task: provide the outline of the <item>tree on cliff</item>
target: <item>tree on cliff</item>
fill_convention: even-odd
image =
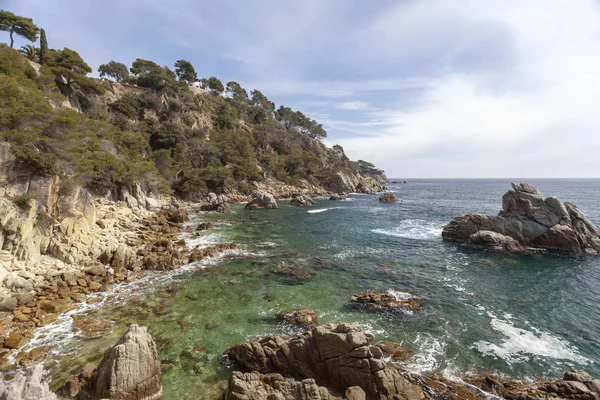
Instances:
[[[129,76],[129,70],[125,64],[114,61],[111,61],[106,64],[99,65],[98,71],[101,77],[107,76],[114,79],[117,82],[122,82],[126,80]]]
[[[175,64],[175,72],[179,80],[185,81],[189,84],[197,81],[197,75],[195,70],[193,66],[189,61],[185,60],[178,60]]]
[[[41,28],[40,33],[40,42],[39,57],[39,61],[42,65],[46,63],[48,55],[49,50],[45,30]]]
[[[227,82],[226,90],[227,94],[235,101],[240,102],[248,102],[249,99],[246,90],[238,83],[234,81]]]
[[[176,84],[176,74],[167,67],[163,67],[151,61],[137,58],[133,63],[130,71],[135,77],[136,85],[153,89],[159,91]]]
[[[210,77],[208,80],[208,88],[212,91],[216,93],[222,93],[225,89],[222,83],[218,78],[214,77]]]
[[[66,80],[65,85],[71,91],[73,82],[77,83],[85,90],[90,90],[101,95],[105,90],[95,81],[85,76],[92,71],[91,67],[87,64],[77,52],[67,48],[65,48],[61,51],[54,50],[50,51],[47,63],[51,68],[52,72],[58,77],[62,76]]]
[[[9,32],[10,36],[10,44],[11,48],[14,47],[14,33],[32,42],[36,42],[39,29],[33,22],[32,18],[26,18],[4,10],[0,10],[0,30]]]
[[[26,46],[22,46],[19,50],[20,53],[24,55],[27,59],[31,61],[35,61],[38,59],[39,49],[36,47],[32,45],[24,45]]]

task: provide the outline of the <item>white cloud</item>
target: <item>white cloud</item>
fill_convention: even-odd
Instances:
[[[336,105],[336,108],[344,110],[365,110],[370,108],[370,104],[368,102],[364,101],[350,101],[346,102],[340,103]]]

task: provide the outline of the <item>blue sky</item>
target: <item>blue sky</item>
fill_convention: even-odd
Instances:
[[[46,30],[51,48],[69,47],[79,52],[93,68],[112,59],[129,65],[135,58],[146,58],[171,67],[181,58],[192,61],[201,77],[216,76],[225,81],[236,80],[249,90],[257,88],[277,103],[296,108],[323,123],[328,132],[327,144],[341,144],[352,159],[369,159],[394,177],[600,177],[600,4],[593,0],[377,0],[236,0],[202,1],[192,0],[146,1],[120,0],[0,0],[0,7],[31,18]],[[8,40],[3,31],[0,40]]]

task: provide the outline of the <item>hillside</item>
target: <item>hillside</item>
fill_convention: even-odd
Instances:
[[[1,186],[7,196],[35,196],[51,212],[56,206],[57,194],[83,189],[92,195],[114,200],[125,200],[134,192],[141,192],[134,198],[173,195],[186,200],[200,200],[209,192],[225,193],[232,199],[243,199],[255,188],[265,188],[278,197],[286,197],[300,188],[311,194],[346,191],[374,192],[380,189],[385,176],[369,164],[350,161],[339,145],[329,149],[320,140],[327,135],[322,126],[302,113],[283,106],[278,107],[257,89],[249,95],[237,82],[230,82],[225,86],[216,78],[202,79],[204,89],[190,85],[177,68],[179,80],[173,71],[147,60],[136,60],[122,83],[87,77],[91,69],[73,50],[49,50],[43,66],[35,62],[6,45],[0,44],[0,139],[3,143]]]

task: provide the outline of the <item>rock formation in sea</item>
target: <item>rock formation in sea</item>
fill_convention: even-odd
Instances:
[[[422,305],[419,299],[409,294],[406,298],[399,298],[394,294],[387,292],[361,292],[352,296],[351,302],[346,303],[346,307],[353,309],[358,309],[366,311],[398,312],[403,311],[418,311]]]
[[[306,195],[302,192],[299,192],[294,194],[291,200],[290,204],[291,204],[298,207],[304,207],[311,206],[316,204],[314,200],[310,197]]]
[[[391,192],[386,192],[379,197],[379,201],[385,203],[393,203],[401,201]]]
[[[339,172],[331,178],[325,186],[329,190],[334,193],[354,193],[354,192],[366,194],[374,194],[385,190],[381,183],[386,181],[385,175],[382,175],[364,176],[360,174],[351,174]]]
[[[443,228],[442,236],[444,240],[479,248],[499,251],[520,252],[529,247],[571,252],[575,253],[600,254],[600,229],[570,202],[561,203],[555,196],[544,198],[534,186],[525,183],[513,184],[513,189],[505,193],[502,200],[502,209],[496,217],[480,213],[474,213],[458,216]]]
[[[335,193],[331,195],[329,199],[331,201],[343,201],[347,199],[346,194],[342,193]]]
[[[227,202],[228,200],[227,196],[222,194],[218,195],[212,192],[208,193],[208,204],[202,205],[201,210],[206,211],[214,211],[220,213],[227,214],[231,214],[232,212],[231,208]]]
[[[331,325],[318,326],[300,336],[294,338],[284,335],[267,337],[230,348],[227,353],[244,371],[256,374],[251,376],[236,374],[230,381],[225,394],[225,399],[241,399],[254,397],[243,397],[241,383],[252,387],[252,392],[261,391],[271,394],[274,385],[269,382],[274,378],[265,378],[271,374],[280,374],[284,377],[275,379],[294,379],[295,383],[286,380],[285,386],[295,388],[305,385],[311,388],[311,392],[302,392],[296,397],[272,397],[275,398],[291,398],[300,400],[329,399],[317,385],[327,388],[330,394],[340,396],[350,388],[358,386],[364,391],[367,399],[389,399],[420,400],[425,398],[421,388],[411,383],[393,366],[383,361],[383,351],[373,344],[373,335],[362,330],[358,324],[342,324],[337,326]],[[360,398],[359,390],[353,389],[356,398]],[[236,397],[231,394],[236,393]]]
[[[278,208],[278,205],[273,195],[272,195],[265,191],[261,190],[256,190],[252,192],[252,199],[246,206],[246,208],[251,209],[274,209]]]
[[[290,325],[308,328],[311,328],[317,325],[318,321],[318,317],[314,311],[309,309],[298,309],[296,310],[290,310],[282,312],[278,314],[278,318],[283,320],[290,324]]]
[[[18,371],[13,379],[9,382],[5,382],[4,379],[0,379],[0,400],[57,400],[57,396],[50,391],[48,383],[43,380],[43,364],[38,364],[27,371]]]

